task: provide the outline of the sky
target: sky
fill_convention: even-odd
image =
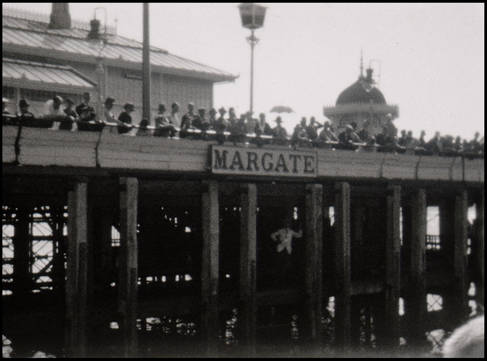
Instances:
[[[264,27],[255,32],[260,40],[255,49],[254,111],[268,113],[274,105],[289,105],[295,112],[284,119],[290,127],[302,116],[313,116],[323,121],[323,107],[333,105],[340,92],[357,80],[359,74],[360,54],[363,49],[364,66],[372,65],[379,87],[389,104],[398,104],[400,116],[395,122],[397,128],[411,130],[417,137],[423,128],[430,137],[435,131],[471,138],[475,131],[484,132],[484,4],[438,4],[396,4],[262,3],[267,9]],[[216,84],[214,88],[214,107],[234,106],[238,113],[248,111],[250,92],[250,47],[245,38],[251,33],[241,25],[237,3],[150,3],[150,43],[172,53],[239,75],[235,82]],[[117,19],[117,34],[142,41],[142,3],[70,3],[72,19],[89,21],[96,7],[106,7],[109,26]],[[8,6],[50,13],[51,3],[21,3]]]

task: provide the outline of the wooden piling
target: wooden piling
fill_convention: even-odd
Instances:
[[[334,271],[335,281],[336,298],[335,307],[335,321],[336,343],[339,348],[346,349],[350,346],[351,338],[351,256],[350,229],[350,185],[346,182],[341,182],[336,184],[335,205],[335,259],[335,273]]]
[[[322,251],[323,243],[322,238],[323,228],[322,207],[323,187],[319,184],[310,184],[306,186],[305,209],[306,207],[305,238],[305,286],[307,323],[309,328],[308,334],[312,342],[317,342],[319,339],[321,322],[322,306]]]
[[[87,182],[75,182],[73,190],[69,191],[68,198],[68,231],[66,297],[66,333],[68,354],[71,356],[86,356],[87,318],[88,262],[88,231]]]
[[[479,193],[479,195],[476,201],[476,218],[474,231],[476,236],[474,236],[476,244],[474,246],[475,267],[476,283],[476,294],[477,302],[483,305],[484,303],[484,284],[485,280],[484,275],[484,257],[485,253],[484,232],[485,223],[484,218],[484,213],[485,209],[484,206],[485,202],[484,193],[484,188]]]
[[[408,206],[409,208],[407,214],[411,217],[406,219],[405,225],[408,229],[407,235],[411,236],[404,240],[408,243],[409,257],[410,262],[409,269],[409,284],[408,291],[406,295],[406,314],[408,329],[408,344],[422,344],[425,340],[424,332],[426,331],[424,322],[426,315],[426,290],[425,279],[426,275],[425,252],[426,235],[427,227],[427,214],[426,191],[423,189],[418,189],[412,195]]]
[[[386,253],[385,262],[386,269],[385,282],[385,304],[384,317],[387,322],[387,332],[384,333],[386,346],[397,347],[399,344],[399,312],[400,280],[400,215],[401,193],[401,187],[397,185],[389,185],[387,191],[386,203],[387,205],[387,230],[386,245],[385,249]]]
[[[454,215],[455,219],[454,228],[454,274],[455,292],[458,292],[456,306],[460,323],[468,316],[468,295],[467,260],[468,217],[468,198],[466,189],[461,189],[455,196],[455,208]]]
[[[202,202],[202,234],[203,238],[202,255],[201,289],[202,295],[202,312],[201,321],[202,341],[205,345],[207,354],[214,354],[217,350],[216,344],[218,332],[218,298],[219,276],[219,202],[218,185],[217,181],[211,180],[203,183]]]
[[[241,188],[240,239],[240,287],[241,341],[246,349],[246,355],[255,355],[256,319],[257,310],[256,297],[256,236],[257,220],[256,216],[257,208],[257,188],[255,184],[246,184]]]
[[[121,316],[122,342],[123,352],[124,356],[133,356],[137,355],[137,345],[138,345],[136,324],[137,314],[137,292],[138,260],[137,255],[138,251],[137,236],[137,219],[138,197],[138,182],[137,178],[129,177],[120,177],[120,252],[119,273],[118,288],[119,292],[118,297],[118,305]]]

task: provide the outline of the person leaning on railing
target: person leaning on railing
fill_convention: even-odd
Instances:
[[[65,121],[61,122],[59,129],[62,130],[68,130],[75,131],[79,128],[77,126],[78,116],[77,112],[73,109],[74,102],[70,99],[66,98],[64,102],[66,106],[63,111],[66,115]]]
[[[275,121],[277,125],[272,129],[273,131],[273,143],[277,145],[287,145],[288,143],[288,135],[286,129],[280,124],[282,124],[282,120],[280,116],[278,116],[275,120]]]
[[[165,114],[166,108],[164,104],[160,104],[158,109],[158,113],[155,118],[155,131],[153,135],[167,138],[168,137],[174,137],[176,133],[176,129],[172,123],[170,117]]]
[[[63,99],[59,96],[56,95],[51,99],[48,100],[45,105],[45,112],[43,118],[48,121],[52,121],[52,126],[48,129],[53,130],[59,130],[61,122],[65,120],[66,116],[61,106]]]
[[[21,99],[19,102],[19,111],[17,114],[17,124],[24,126],[31,126],[35,125],[35,118],[34,114],[29,111],[29,107],[30,105],[25,99]]]
[[[118,121],[124,124],[118,126],[118,130],[119,134],[125,134],[129,132],[131,130],[132,126],[132,118],[131,114],[135,109],[134,105],[131,103],[126,103],[124,106],[124,111],[119,114]]]
[[[340,133],[338,137],[339,141],[339,147],[342,149],[347,149],[354,150],[358,147],[353,143],[362,143],[362,141],[359,136],[355,133],[353,126],[349,124],[347,124],[344,131]]]
[[[214,128],[216,132],[216,139],[219,144],[223,144],[225,140],[225,135],[224,133],[228,125],[228,121],[225,118],[226,111],[225,108],[221,107],[218,111],[220,116],[216,119],[214,124]]]

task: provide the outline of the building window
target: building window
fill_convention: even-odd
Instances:
[[[15,97],[15,90],[13,87],[3,86],[2,89],[2,96],[9,99],[14,99]]]

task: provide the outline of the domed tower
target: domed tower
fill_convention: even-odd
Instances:
[[[345,126],[354,122],[357,124],[357,131],[365,127],[371,135],[376,135],[382,131],[382,127],[388,118],[394,119],[398,117],[399,111],[398,106],[394,105],[388,105],[383,94],[375,85],[376,84],[373,78],[373,69],[369,67],[366,71],[366,75],[364,77],[361,64],[360,74],[358,80],[340,93],[337,99],[335,106],[328,107],[324,107],[324,115],[330,119],[332,123],[339,132],[343,130]]]

